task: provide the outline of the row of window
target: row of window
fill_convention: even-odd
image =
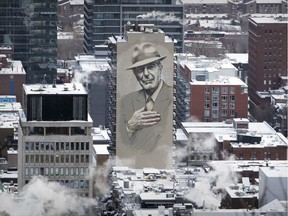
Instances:
[[[219,116],[219,110],[211,110],[211,113],[210,110],[204,110],[204,116],[207,117],[211,115],[212,113],[212,118],[218,118]],[[233,110],[221,110],[220,113],[221,113],[221,117],[227,117],[228,115],[229,112],[229,116],[232,117],[235,115],[235,111]]]
[[[257,160],[257,152],[250,152],[250,159],[255,160]],[[267,159],[265,160],[270,160],[271,158],[271,153],[269,152],[264,152],[264,160]],[[237,159],[243,159],[245,155],[243,154],[245,153],[240,152],[242,153],[238,153],[237,155]],[[279,160],[279,153],[275,153],[275,159],[278,160]],[[260,158],[262,158],[261,156]]]
[[[84,151],[89,151],[89,142],[25,142],[25,151],[29,151],[33,152],[38,151],[44,152],[43,151]]]
[[[235,94],[235,87],[229,87],[225,86],[227,87],[212,87],[212,94],[217,94],[219,93],[219,89],[221,90],[221,94],[228,94],[228,92],[231,94]],[[209,94],[210,92],[210,87],[205,87],[205,94]]]
[[[229,97],[225,95],[222,95],[221,97],[221,101],[228,101],[228,99],[231,101],[235,101],[235,95],[230,95]],[[210,101],[210,98],[212,98],[212,101],[219,101],[219,96],[217,95],[213,95],[215,96],[210,97],[210,95],[205,95],[205,101]]]
[[[37,175],[48,176],[52,177],[53,176],[86,176],[89,174],[89,170],[88,167],[46,167],[26,167],[25,170],[25,176],[33,176]]]
[[[73,163],[82,164],[88,164],[89,162],[89,155],[77,155],[67,155],[69,154],[63,155],[51,155],[47,154],[43,155],[30,155],[26,154],[25,157],[25,163],[28,164],[51,164],[75,164]]]
[[[228,109],[228,104],[229,104],[229,108],[231,109],[235,109],[235,103],[225,103],[221,103],[221,109]],[[217,109],[218,111],[219,107],[219,102],[213,102],[212,105],[212,109]],[[208,103],[206,102],[204,106],[205,109],[210,109],[210,105],[209,101]]]

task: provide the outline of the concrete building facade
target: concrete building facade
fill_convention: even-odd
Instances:
[[[60,85],[24,85],[24,97],[23,110],[20,114],[20,121],[18,147],[18,152],[19,156],[18,163],[18,179],[19,189],[22,189],[34,176],[41,175],[46,177],[51,181],[56,181],[63,185],[74,190],[81,196],[92,196],[92,180],[87,178],[89,171],[89,167],[92,163],[92,150],[93,148],[91,130],[93,123],[88,113],[87,104],[88,95],[82,85],[77,83]]]

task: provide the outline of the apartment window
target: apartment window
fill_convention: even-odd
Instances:
[[[60,163],[64,163],[65,161],[65,160],[64,157],[65,159],[64,155],[60,155]]]
[[[205,87],[204,92],[205,90],[205,94],[209,94],[210,92],[210,91],[209,87]]]
[[[65,145],[65,150],[68,151],[69,151],[69,142],[66,142]]]
[[[235,113],[234,110],[230,110],[230,117],[234,117]]]
[[[266,85],[266,80],[264,80],[264,85]]]
[[[210,110],[204,110],[204,116],[210,116]]]
[[[69,155],[65,155],[65,163],[69,163]]]
[[[80,169],[80,175],[84,175],[84,168],[82,166]]]
[[[35,163],[39,163],[39,155],[35,155]]]
[[[65,168],[65,175],[68,176],[69,174],[69,168]]]
[[[224,94],[228,94],[228,87],[221,87],[221,93]]]
[[[54,155],[50,155],[50,163],[54,163]]]
[[[210,103],[205,103],[205,109],[209,109],[210,105]]]
[[[215,101],[215,100],[218,101],[219,99],[219,97],[217,96],[212,96],[212,100]]]
[[[25,168],[25,175],[28,176],[29,176],[29,168]]]
[[[62,166],[60,169],[60,175],[64,175],[64,168]]]
[[[215,117],[213,118],[218,117],[218,110],[212,110],[212,117]]]
[[[85,150],[85,143],[83,142],[81,142],[81,149],[82,151]]]
[[[226,117],[228,113],[228,111],[226,110],[221,110],[221,115],[222,117]]]
[[[40,163],[44,163],[44,155],[40,155]]]
[[[234,109],[235,108],[235,104],[234,103],[230,103],[230,107],[229,105],[230,109]]]
[[[235,87],[230,87],[230,94],[235,94]]]
[[[55,175],[59,175],[59,168],[56,167],[55,170]]]
[[[234,95],[230,95],[230,101],[234,101],[235,100],[235,96]]]
[[[77,166],[75,169],[75,175],[79,175],[79,168]]]
[[[35,159],[34,161],[34,155],[30,155],[30,163],[34,163]]]
[[[89,155],[85,155],[85,163],[89,163]]]
[[[74,155],[70,155],[70,163],[74,163]]]
[[[74,174],[74,168],[70,168],[70,175],[73,176]]]
[[[49,168],[45,168],[45,175],[48,176],[49,174]]]
[[[89,150],[89,142],[86,142],[86,150]]]
[[[70,180],[70,188],[72,188],[73,190],[74,186],[74,180]]]
[[[25,142],[25,150],[28,151],[30,150],[30,143],[29,142]]]
[[[221,100],[224,101],[228,101],[228,96],[224,95],[225,96],[221,96]]]
[[[49,155],[45,155],[45,163],[49,163]]]
[[[205,101],[210,101],[210,96],[209,95],[205,95]]]
[[[218,94],[219,92],[219,87],[212,87],[212,93],[214,94]]]
[[[29,163],[29,155],[25,155],[25,163]]]
[[[218,108],[218,102],[213,102],[212,104],[212,108]]]
[[[228,104],[226,103],[222,103],[221,106],[222,109],[227,109],[228,108]]]

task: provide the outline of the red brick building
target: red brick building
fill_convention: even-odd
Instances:
[[[248,98],[247,85],[243,81],[238,78],[234,77],[221,77],[217,79],[210,82],[191,82],[190,85],[191,91],[190,108],[190,112],[192,116],[196,116],[200,121],[209,122],[213,122],[224,121],[236,117],[247,118],[248,112]]]
[[[8,58],[8,57],[12,54],[7,51],[8,47],[0,47],[0,95],[15,95],[16,97],[16,101],[21,103],[22,101],[22,89],[23,89],[22,85],[26,83],[26,73],[21,62],[22,61],[15,61]],[[12,48],[11,51],[12,53]],[[1,54],[4,53],[6,54]]]
[[[256,95],[256,91],[267,91],[271,89],[276,89],[280,87],[280,78],[287,75],[287,27],[288,21],[286,16],[282,14],[282,15],[265,16],[260,18],[255,16],[249,17],[249,34],[248,38],[249,46],[248,84],[249,97],[257,106],[261,104],[261,99]]]

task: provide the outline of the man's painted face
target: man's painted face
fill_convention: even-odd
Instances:
[[[134,69],[134,74],[142,87],[144,90],[151,91],[152,94],[157,88],[160,82],[160,79],[163,66],[162,65],[159,61],[158,61],[150,63],[149,64],[138,67]]]

